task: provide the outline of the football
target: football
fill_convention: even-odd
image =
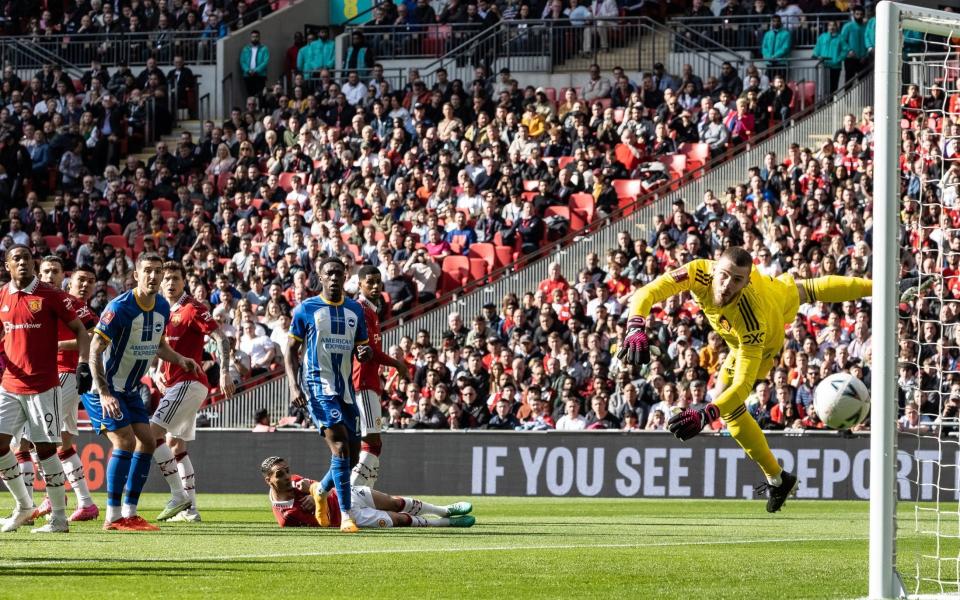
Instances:
[[[870,403],[870,396],[869,391],[863,382],[856,377],[847,373],[836,373],[826,378],[817,386],[814,396],[814,404],[817,415],[829,428],[842,430],[849,429],[862,422],[869,413]]]

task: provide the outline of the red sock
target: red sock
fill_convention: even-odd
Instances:
[[[58,456],[61,461],[65,461],[77,454],[75,447],[71,446],[72,447],[62,449],[58,452]]]
[[[31,463],[32,459],[30,451],[20,451],[15,453],[18,463]]]
[[[376,442],[361,442],[361,450],[369,453],[375,456],[380,456],[382,448],[382,444],[381,440]]]

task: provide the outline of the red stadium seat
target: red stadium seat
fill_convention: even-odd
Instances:
[[[442,269],[440,285],[440,293],[445,294],[463,288],[468,281],[470,272],[470,263],[469,258],[462,256],[456,256],[452,255],[444,258],[442,265]]]
[[[523,191],[538,191],[539,187],[539,180],[523,180]]]
[[[498,261],[494,244],[490,243],[474,243],[469,247],[467,257],[473,259],[483,259],[487,265],[487,273],[492,272],[501,266]]]
[[[469,262],[469,278],[475,281],[484,279],[489,274],[487,262],[482,258],[468,258]]]
[[[502,268],[511,265],[514,261],[514,250],[510,246],[502,245],[495,245],[494,249],[497,258],[498,266]]]
[[[557,90],[552,87],[548,87],[543,89],[547,98],[552,104],[556,105],[558,100],[557,95]]]
[[[572,195],[570,199],[570,207],[572,213],[581,215],[587,225],[594,220],[595,210],[595,201],[592,195],[587,193],[578,193]]]
[[[642,193],[641,183],[640,180],[629,180],[621,179],[619,180],[613,180],[612,185],[617,194],[618,198],[629,198],[633,200]]]
[[[708,144],[700,143],[683,143],[678,147],[679,152],[686,156],[686,167],[691,171],[698,169],[704,165],[709,161],[710,153],[710,149]]]
[[[114,236],[115,235],[122,235],[122,230],[120,224],[111,222],[106,224]]]
[[[565,206],[550,206],[545,211],[543,216],[546,218],[553,216],[561,217],[567,220],[573,231],[572,222],[572,217],[570,208]],[[545,230],[548,236],[548,240],[561,238],[555,233],[551,234],[549,230]]]
[[[47,235],[43,236],[44,241],[50,250],[53,251],[60,245],[64,244],[63,240],[59,234],[55,235]]]
[[[161,211],[168,211],[173,209],[173,205],[171,201],[167,199],[163,198],[158,198],[152,201],[153,207]]]
[[[674,173],[680,177],[682,177],[686,170],[686,156],[682,154],[661,155],[658,159],[662,164],[664,164],[671,173],[671,180]]]
[[[103,240],[103,245],[108,246],[112,246],[116,248],[120,248],[127,249],[128,245],[126,238],[121,235],[106,235]]]
[[[575,157],[569,156],[563,157],[558,157],[558,168],[563,169],[575,162]]]

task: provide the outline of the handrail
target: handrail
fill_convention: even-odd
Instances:
[[[743,34],[752,32],[765,31],[773,14],[763,15],[750,14],[746,15],[737,15],[676,17],[669,19],[667,23],[670,27],[696,31],[706,38],[710,35],[697,30],[704,29],[732,40],[737,39],[745,42],[747,38]],[[850,19],[849,13],[804,13],[797,16],[783,16],[783,26],[794,33],[794,48],[810,48],[815,45],[817,36],[826,30],[826,23],[831,21],[841,23]],[[752,45],[747,43],[737,44],[740,50]]]
[[[655,200],[664,192],[660,188],[637,197],[630,205],[619,207],[607,218],[598,219],[582,228],[568,233],[565,237],[546,245],[529,255],[524,255],[522,263],[526,264],[547,256],[583,237],[588,235],[601,228],[614,223],[629,214]],[[782,122],[749,140],[725,152],[723,156],[711,159],[695,170],[685,172],[679,181],[681,187],[700,178],[703,174],[733,157],[747,151],[759,143],[788,128],[792,122],[810,115],[831,102],[832,97],[801,110]],[[447,306],[464,294],[454,291],[438,297],[436,300],[417,306],[416,315],[406,319],[402,316],[392,318],[382,323],[382,329],[385,330],[422,316],[434,309]],[[468,282],[462,289],[474,290],[487,282],[494,281],[511,274],[515,269],[515,263],[500,268],[483,278]],[[866,76],[862,74],[844,84],[834,95],[839,94],[859,83]]]

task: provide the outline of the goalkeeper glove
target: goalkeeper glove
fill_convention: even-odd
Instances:
[[[618,359],[632,365],[641,365],[649,363],[650,359],[650,353],[648,339],[645,330],[645,320],[641,317],[637,316],[629,319],[627,325],[627,331],[622,345],[617,354]]]
[[[79,363],[76,370],[77,388],[78,394],[82,395],[90,391],[92,384],[92,376],[89,364],[85,363]]]
[[[686,441],[699,434],[706,425],[720,417],[718,408],[715,404],[711,403],[706,405],[703,409],[688,408],[670,418],[668,422],[668,430],[681,440]]]

